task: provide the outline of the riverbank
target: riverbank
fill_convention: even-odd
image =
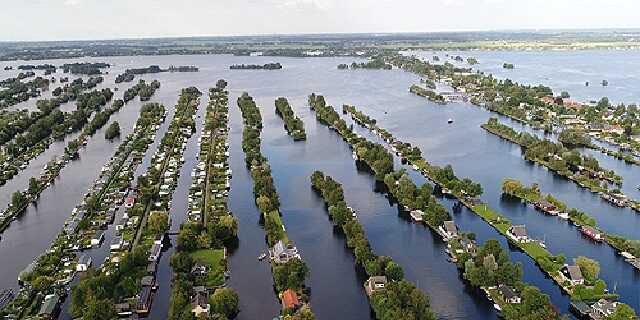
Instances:
[[[564,263],[564,255],[554,255],[547,251],[543,243],[526,237],[526,232],[524,238],[515,235],[512,223],[505,217],[489,207],[475,197],[482,192],[475,192],[471,193],[465,190],[465,185],[472,184],[472,181],[464,182],[456,177],[450,167],[443,169],[429,164],[420,154],[420,150],[411,146],[411,144],[398,141],[386,130],[376,126],[370,117],[358,120],[363,123],[368,123],[365,127],[385,140],[396,154],[424,176],[442,188],[442,192],[456,198],[473,212],[481,217],[490,225],[509,240],[512,244],[520,249],[532,258],[544,273],[553,278],[557,285],[570,295],[573,299],[590,301],[599,298],[610,298],[616,296],[606,294],[606,285],[586,290],[582,287],[577,288],[567,284],[559,272]],[[352,117],[357,117],[358,113],[351,113]]]
[[[292,316],[295,320],[314,316],[309,304],[310,290],[304,285],[309,273],[309,269],[292,241],[288,238],[286,230],[281,219],[279,196],[274,184],[268,159],[262,155],[261,144],[262,117],[259,109],[251,96],[245,92],[239,97],[237,102],[242,114],[244,127],[242,147],[245,154],[245,164],[250,171],[253,181],[255,202],[261,214],[260,221],[264,223],[264,228],[269,249],[269,253],[264,253],[257,259],[261,260],[269,257],[275,290],[282,303],[282,317]]]

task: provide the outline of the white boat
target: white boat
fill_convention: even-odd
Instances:
[[[266,258],[267,254],[265,253],[263,253],[258,256],[258,260],[261,261]]]
[[[446,121],[450,124],[454,122],[452,118],[450,118]]]

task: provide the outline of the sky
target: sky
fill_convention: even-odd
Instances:
[[[631,28],[640,27],[638,16],[640,1],[636,0],[223,0],[0,0],[3,4],[0,14],[0,41],[63,40],[81,40],[156,37],[317,33],[388,32],[420,32],[535,29]]]

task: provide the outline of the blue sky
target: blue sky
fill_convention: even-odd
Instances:
[[[636,0],[223,0],[4,0],[3,9],[0,13],[0,41],[37,40],[107,39],[137,37],[222,35],[358,32],[424,32],[447,31],[524,29],[574,28],[621,28],[640,27],[637,17],[640,10],[640,1]]]

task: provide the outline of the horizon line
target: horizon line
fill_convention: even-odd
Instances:
[[[201,38],[236,38],[259,37],[284,37],[307,36],[355,35],[417,35],[454,33],[527,33],[577,32],[582,33],[602,31],[636,31],[640,32],[640,27],[608,27],[604,28],[533,28],[511,29],[453,29],[447,30],[423,31],[357,32],[325,32],[303,33],[264,33],[246,34],[224,35],[215,35],[211,34],[205,35],[168,35],[146,36],[128,36],[108,38],[82,38],[62,40],[0,40],[0,44],[15,43],[32,43],[55,42],[79,42],[102,41],[121,41],[144,40],[178,39]]]

